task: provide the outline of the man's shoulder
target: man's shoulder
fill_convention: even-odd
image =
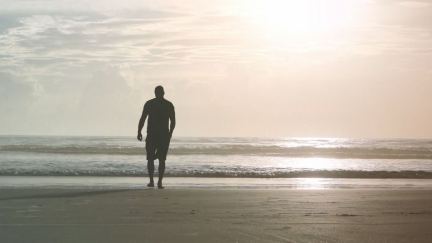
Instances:
[[[168,105],[173,107],[174,106],[173,103],[166,99],[164,99],[164,102]]]
[[[168,100],[164,98],[163,101],[163,103],[162,103],[165,107],[174,108],[173,102],[172,104],[171,101]]]
[[[146,105],[154,103],[155,99],[154,97],[153,99],[151,99],[145,102],[145,106]]]

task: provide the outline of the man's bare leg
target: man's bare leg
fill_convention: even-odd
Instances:
[[[158,173],[159,171],[158,187],[159,189],[163,189],[164,187],[162,186],[162,182],[164,174],[165,168],[165,160],[160,160],[159,162]]]
[[[148,160],[147,166],[148,172],[150,179],[150,183],[146,186],[150,187],[154,187],[154,182],[153,178],[154,174],[154,160]]]

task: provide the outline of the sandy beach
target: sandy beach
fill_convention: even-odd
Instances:
[[[287,189],[275,190],[249,189],[167,189],[163,190],[147,189],[38,189],[13,188],[15,189],[0,189],[0,228],[1,242],[183,242],[432,242],[432,190],[376,190],[340,189],[318,190]]]

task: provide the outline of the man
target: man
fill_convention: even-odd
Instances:
[[[150,100],[145,103],[141,117],[139,121],[137,139],[142,142],[142,134],[141,132],[148,115],[146,144],[147,162],[148,160],[147,166],[150,179],[150,183],[146,186],[150,187],[154,187],[153,174],[154,176],[154,160],[159,159],[159,166],[158,170],[159,174],[158,185],[158,189],[163,189],[162,182],[165,169],[165,162],[171,137],[176,124],[174,107],[172,103],[164,98],[164,90],[162,86],[157,86],[155,89],[155,94],[156,98]]]

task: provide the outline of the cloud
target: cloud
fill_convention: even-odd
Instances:
[[[90,62],[102,62],[119,65],[126,64],[159,65],[211,61],[243,62],[247,60],[255,60],[259,57],[272,56],[275,50],[293,54],[300,50],[309,51],[318,51],[317,48],[323,48],[322,42],[326,41],[330,44],[325,47],[329,52],[339,50],[349,42],[353,45],[344,50],[355,49],[356,44],[362,48],[368,47],[372,50],[385,50],[392,47],[399,48],[397,42],[403,46],[411,31],[413,36],[409,42],[414,42],[418,40],[417,36],[424,35],[422,39],[429,39],[425,31],[420,33],[415,22],[427,23],[423,18],[411,16],[409,12],[394,14],[389,18],[378,8],[379,17],[373,25],[356,27],[347,36],[331,36],[314,44],[314,40],[300,41],[293,38],[289,38],[279,43],[269,43],[265,36],[257,30],[252,28],[248,22],[240,17],[215,11],[211,13],[199,12],[192,14],[190,9],[175,8],[171,10],[148,8],[134,2],[138,7],[121,8],[114,12],[114,6],[108,8],[106,3],[94,4],[88,1],[82,2],[91,6],[87,10],[69,1],[50,2],[50,11],[40,12],[36,0],[34,14],[30,14],[31,9],[26,8],[27,15],[8,15],[3,28],[3,33],[0,37],[0,50],[2,54],[0,65],[19,67],[23,65],[67,65],[86,65]],[[15,4],[10,4],[9,9],[23,8],[27,1],[19,1]],[[389,25],[407,24],[398,30]],[[72,6],[71,12],[65,13],[67,6]],[[406,2],[398,2],[400,8]],[[393,12],[398,11],[396,7],[391,7]],[[362,39],[368,35],[367,41]],[[390,36],[391,39],[380,38]]]

